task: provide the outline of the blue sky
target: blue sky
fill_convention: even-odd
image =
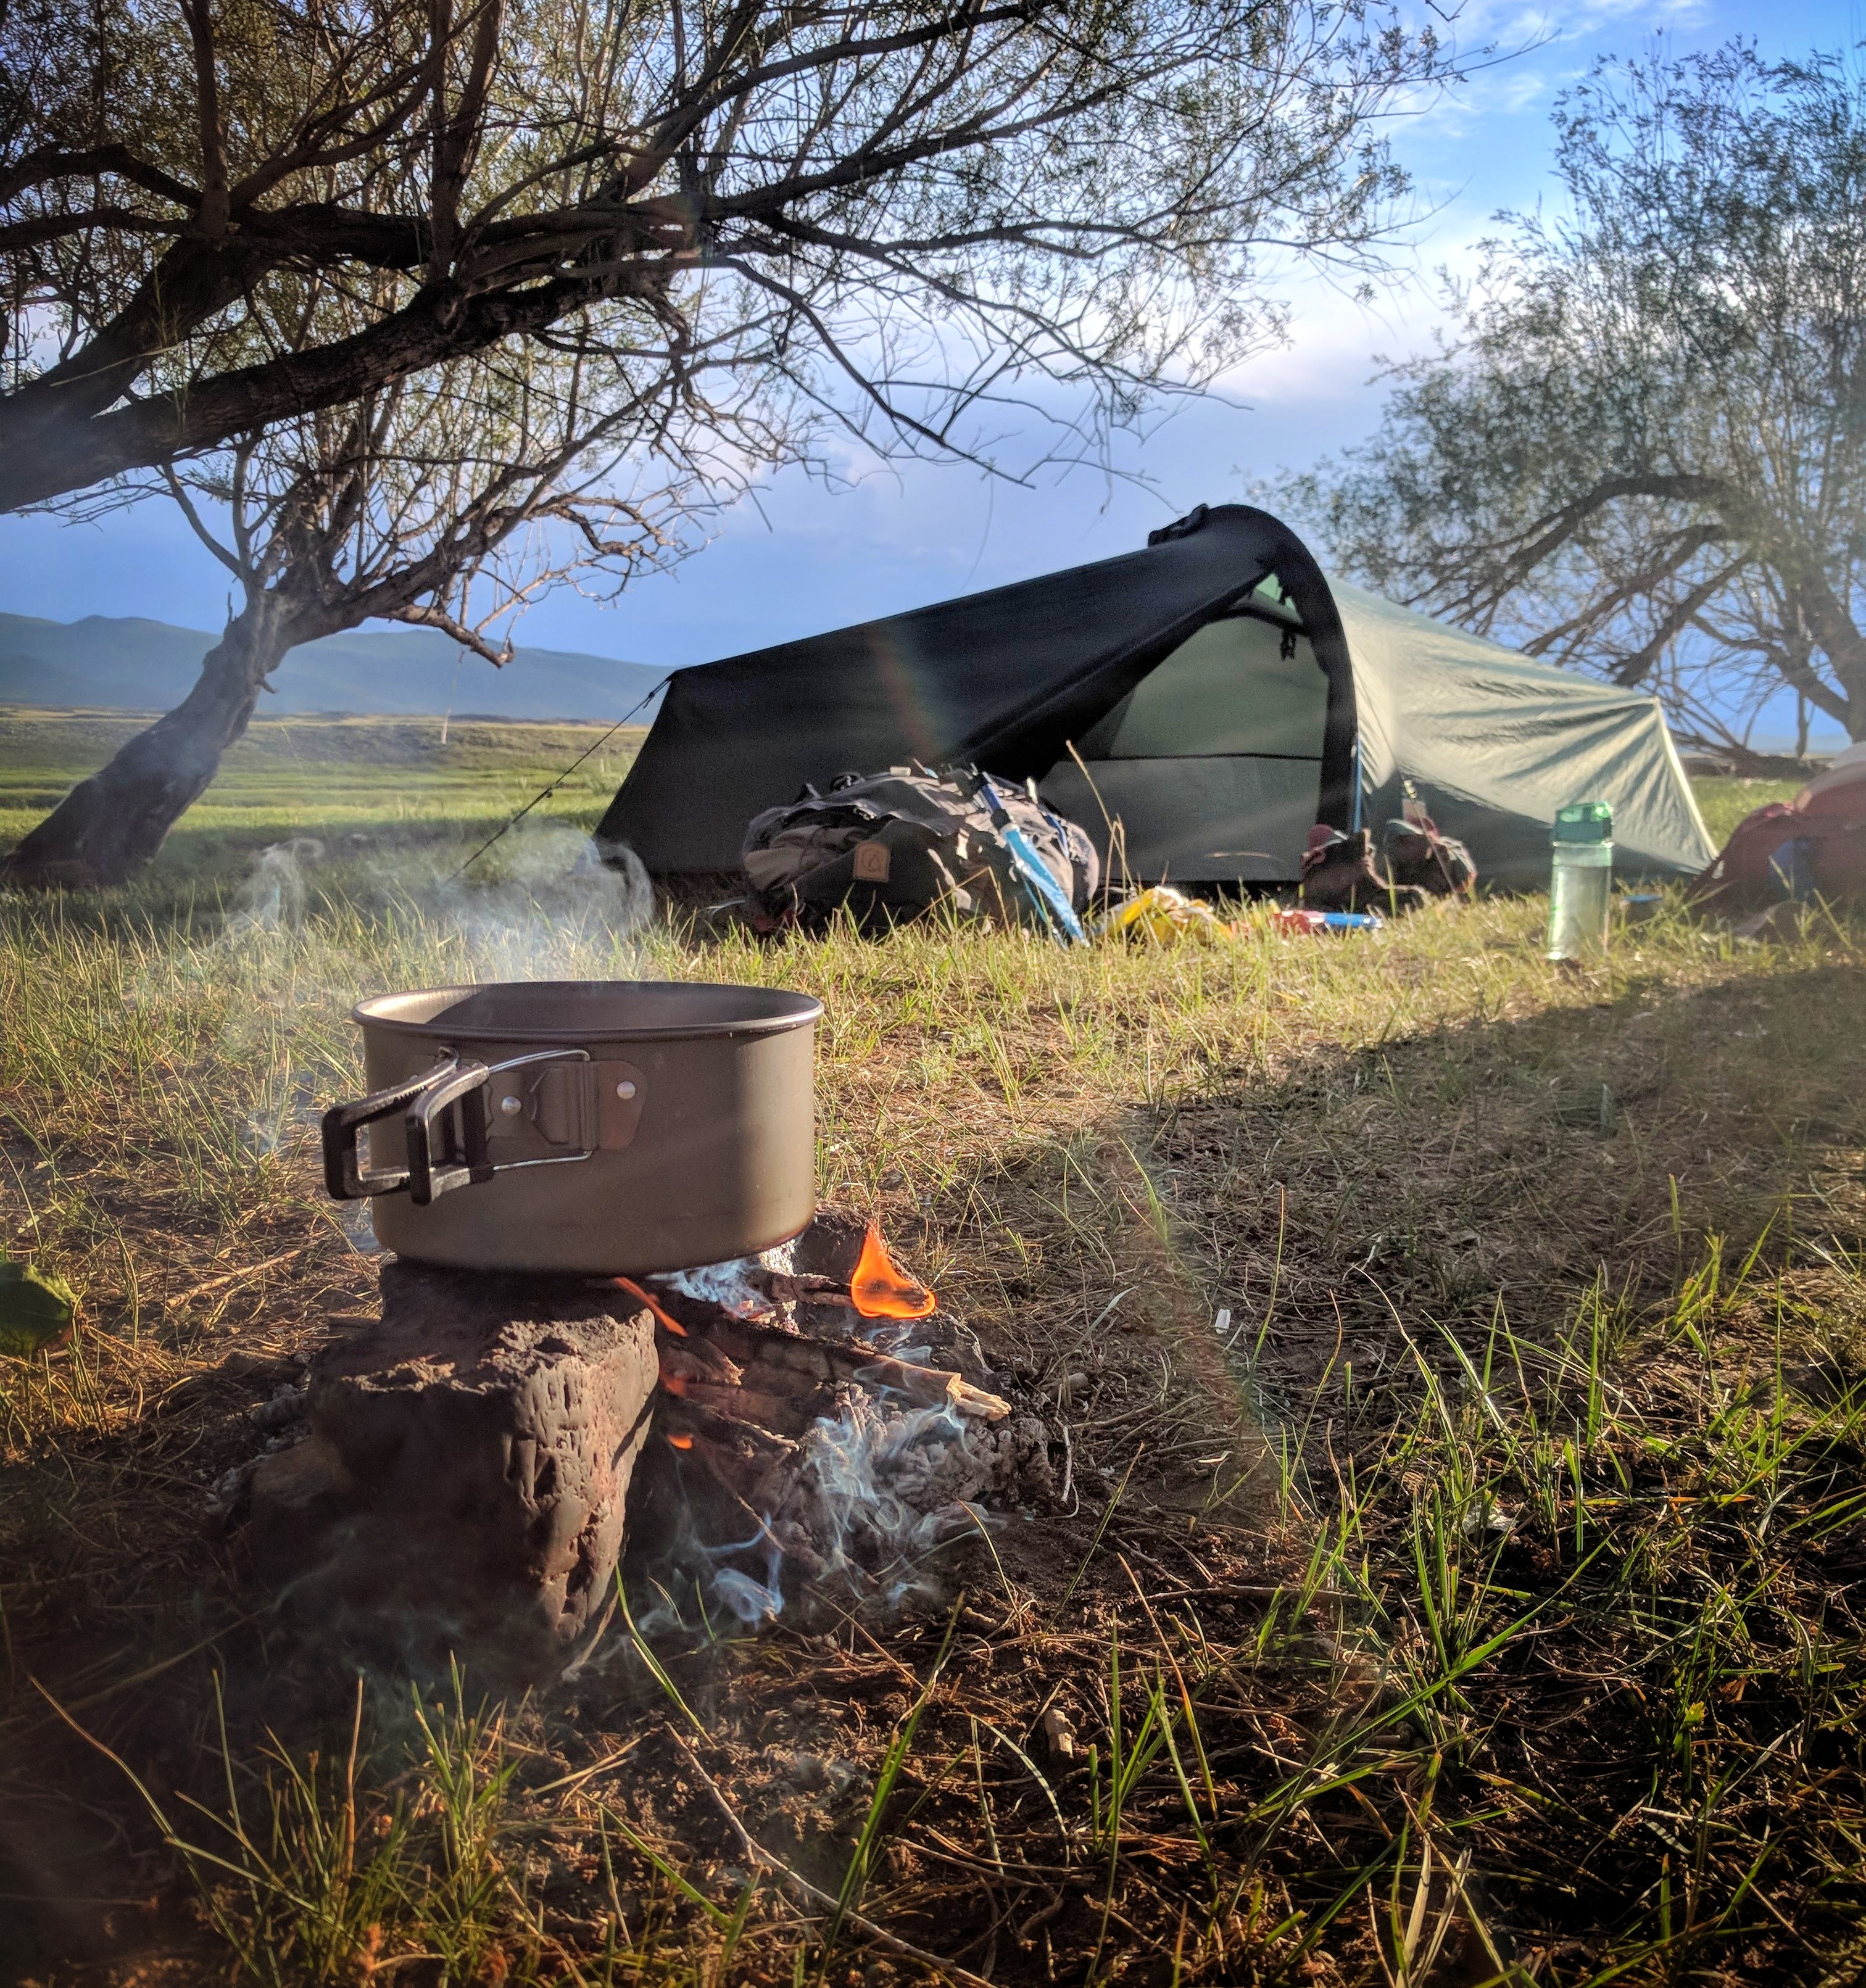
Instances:
[[[968,466],[918,465],[870,474],[854,489],[827,492],[800,475],[783,474],[721,522],[712,542],[678,570],[638,584],[615,607],[599,607],[565,587],[533,607],[520,626],[521,641],[672,665],[693,662],[1131,549],[1152,528],[1194,505],[1240,496],[1249,478],[1307,464],[1364,434],[1378,418],[1379,390],[1368,384],[1375,353],[1399,355],[1427,343],[1435,318],[1433,271],[1465,262],[1497,209],[1532,205],[1549,189],[1551,102],[1600,55],[1648,50],[1657,37],[1678,54],[1743,34],[1771,57],[1859,42],[1866,34],[1866,9],[1855,0],[1780,0],[1766,9],[1716,0],[1634,5],[1602,0],[1467,0],[1452,29],[1461,49],[1521,49],[1417,114],[1394,120],[1391,137],[1432,215],[1412,233],[1391,289],[1367,309],[1314,282],[1284,289],[1294,308],[1291,342],[1225,381],[1223,397],[1181,402],[1120,461],[1139,484],[1081,468],[1029,489],[990,483]],[[0,519],[0,609],[54,618],[137,614],[200,627],[217,627],[227,605],[226,576],[165,503],[153,502],[96,526],[65,526],[48,519]]]

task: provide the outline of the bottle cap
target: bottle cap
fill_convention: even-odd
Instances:
[[[1551,840],[1557,844],[1598,844],[1612,840],[1612,816],[1610,805],[1601,801],[1586,801],[1565,805],[1556,811]]]

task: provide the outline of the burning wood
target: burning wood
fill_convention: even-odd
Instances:
[[[853,1386],[912,1409],[945,1408],[958,1416],[996,1425],[1010,1417],[1010,1404],[951,1371],[906,1361],[860,1338],[837,1341],[753,1321],[725,1300],[752,1286],[756,1267],[732,1265],[679,1275],[679,1287],[689,1301],[688,1324],[675,1320],[659,1302],[626,1279],[616,1283],[644,1303],[656,1324],[661,1387],[668,1429],[680,1432],[681,1408],[704,1408],[715,1416],[749,1422],[770,1433],[798,1437],[816,1420],[838,1412],[840,1391]],[[931,1314],[934,1294],[896,1270],[872,1226],[854,1280],[839,1287],[829,1277],[812,1276],[813,1296],[837,1296],[861,1309],[864,1274],[868,1276],[870,1303],[877,1290],[910,1294],[916,1310],[869,1311],[865,1316],[918,1318]],[[693,1319],[697,1292],[709,1286],[723,1295],[710,1322]],[[802,1280],[767,1271],[769,1280],[796,1285]],[[872,1269],[876,1257],[886,1270]]]
[[[843,1275],[799,1268],[779,1254],[651,1280],[658,1296],[641,1295],[655,1324],[660,1378],[656,1422],[681,1487],[672,1502],[699,1530],[686,1571],[748,1623],[782,1611],[787,1577],[839,1578],[860,1597],[880,1593],[891,1600],[927,1581],[921,1565],[941,1542],[978,1526],[977,1500],[1025,1505],[1050,1489],[1046,1428],[952,1368],[919,1364],[868,1337],[864,1324],[926,1320],[931,1344],[958,1347],[960,1336],[937,1323],[935,1293],[898,1269],[871,1224],[825,1251]],[[725,1501],[709,1523],[699,1519],[706,1483]],[[708,1535],[734,1542],[708,1547]]]
[[[862,1369],[858,1377],[865,1384],[893,1391],[917,1407],[950,1406],[956,1413],[995,1423],[1003,1421],[1010,1413],[1009,1405],[999,1397],[966,1382],[960,1375],[938,1369],[913,1364],[882,1354]]]

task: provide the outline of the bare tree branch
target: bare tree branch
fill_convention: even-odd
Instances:
[[[931,363],[953,341],[996,349],[1011,372],[1059,374],[1123,411],[1148,383],[1207,377],[1279,322],[1259,266],[1266,254],[1377,264],[1401,182],[1369,139],[1370,120],[1403,90],[1448,73],[1437,43],[1317,0],[1172,0],[1114,12],[1091,0],[842,0],[826,7],[738,0],[717,12],[609,8],[597,0],[387,0],[368,9],[279,12],[253,45],[217,27],[214,0],[118,0],[116,35],[197,114],[191,144],[115,85],[123,53],[76,19],[53,31],[0,18],[0,60],[19,73],[46,69],[46,33],[69,87],[35,101],[12,160],[0,156],[0,271],[12,321],[25,328],[0,394],[0,509],[38,505],[384,388],[426,368],[585,323],[627,344],[637,321],[694,315],[728,272],[747,297],[798,300],[783,367],[880,445],[890,423],[907,447],[948,447],[968,399]],[[329,283],[353,301],[341,330],[284,343],[278,334],[307,289]],[[927,356],[918,406],[848,368],[905,340]]]

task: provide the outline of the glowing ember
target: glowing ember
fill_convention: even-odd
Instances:
[[[936,1294],[900,1271],[891,1259],[877,1226],[870,1224],[850,1286],[851,1299],[855,1309],[863,1317],[884,1317],[911,1320],[927,1317],[936,1309]]]
[[[659,1324],[673,1334],[683,1338],[688,1336],[686,1329],[672,1317],[638,1285],[627,1277],[618,1276],[613,1280],[616,1285],[647,1308]]]

